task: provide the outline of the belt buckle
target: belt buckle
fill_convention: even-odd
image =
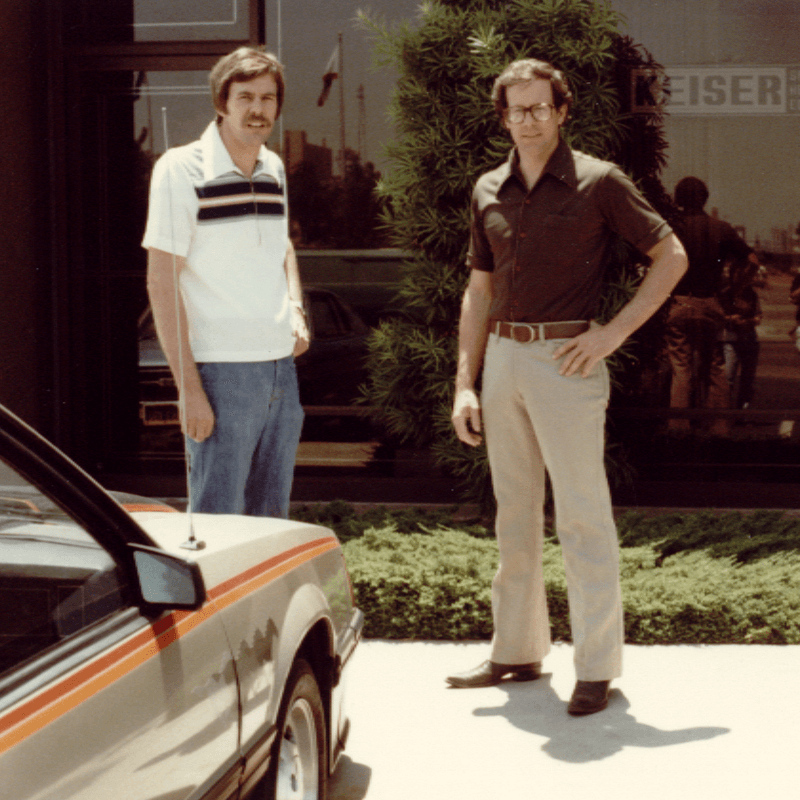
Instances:
[[[520,323],[512,323],[512,338],[519,343],[529,343],[537,340],[537,327],[541,329],[543,327],[541,325],[535,326],[529,323],[520,322]],[[519,337],[517,332],[525,329],[528,333],[528,337],[523,339]],[[541,330],[538,330],[538,338],[543,338]]]

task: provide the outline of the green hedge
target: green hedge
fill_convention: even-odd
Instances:
[[[366,616],[365,635],[370,637],[432,639],[472,639],[489,638],[492,629],[490,584],[497,561],[497,549],[494,541],[473,538],[461,531],[443,529],[433,533],[401,534],[390,528],[372,530],[343,546],[359,606]]]
[[[371,505],[366,511],[358,512],[354,506],[344,501],[339,500],[324,504],[304,505],[293,510],[291,515],[292,519],[323,525],[333,529],[343,543],[363,535],[369,530],[391,527],[406,534],[425,532],[441,527],[455,527],[454,517],[459,511],[459,506],[439,506],[424,508],[411,506],[392,509],[382,505]],[[458,522],[458,529],[478,538],[493,538],[494,533],[475,519],[471,519],[468,523]],[[479,516],[476,511],[473,517]]]
[[[702,512],[651,517],[634,513],[620,517],[621,571],[627,642],[641,644],[696,643],[800,643],[800,521],[786,519],[774,512],[758,512],[752,515]],[[365,636],[378,638],[451,640],[484,639],[491,637],[491,581],[497,566],[497,546],[480,525],[470,533],[440,524],[426,525],[431,519],[406,511],[406,525],[413,516],[415,533],[404,533],[385,509],[377,516],[387,524],[353,533],[343,546],[359,604],[366,616]],[[570,641],[565,578],[558,541],[550,534],[544,545],[545,580],[554,640]]]

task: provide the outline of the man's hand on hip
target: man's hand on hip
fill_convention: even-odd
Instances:
[[[553,356],[555,360],[563,357],[563,361],[559,369],[559,374],[569,376],[577,372],[583,377],[588,377],[597,363],[615,351],[624,341],[626,337],[622,337],[607,326],[593,326],[589,330],[569,340],[554,351]]]
[[[181,405],[181,419],[182,429],[185,434],[197,442],[201,442],[208,438],[213,431],[215,423],[215,416],[207,397],[202,388],[187,390]]]
[[[482,428],[480,403],[476,394],[473,389],[461,389],[456,392],[452,415],[453,424],[457,435],[460,440],[474,447],[481,444],[482,438],[479,434]]]

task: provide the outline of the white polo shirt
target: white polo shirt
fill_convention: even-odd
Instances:
[[[247,179],[233,162],[222,141],[216,123],[211,123],[197,142],[168,150],[155,165],[151,181],[148,220],[142,245],[186,257],[187,267],[180,275],[180,288],[187,312],[190,344],[195,362],[245,362],[275,360],[292,354],[294,342],[291,326],[289,296],[284,264],[289,239],[285,171],[279,156],[262,146],[252,177]]]

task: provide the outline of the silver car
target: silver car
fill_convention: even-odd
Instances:
[[[324,798],[329,776],[346,741],[348,723],[343,704],[347,666],[361,635],[363,618],[354,601],[339,542],[327,528],[275,519],[180,513],[163,504],[129,496],[114,497],[15,416],[0,406],[0,781],[2,796],[19,800],[187,800],[237,798]]]

